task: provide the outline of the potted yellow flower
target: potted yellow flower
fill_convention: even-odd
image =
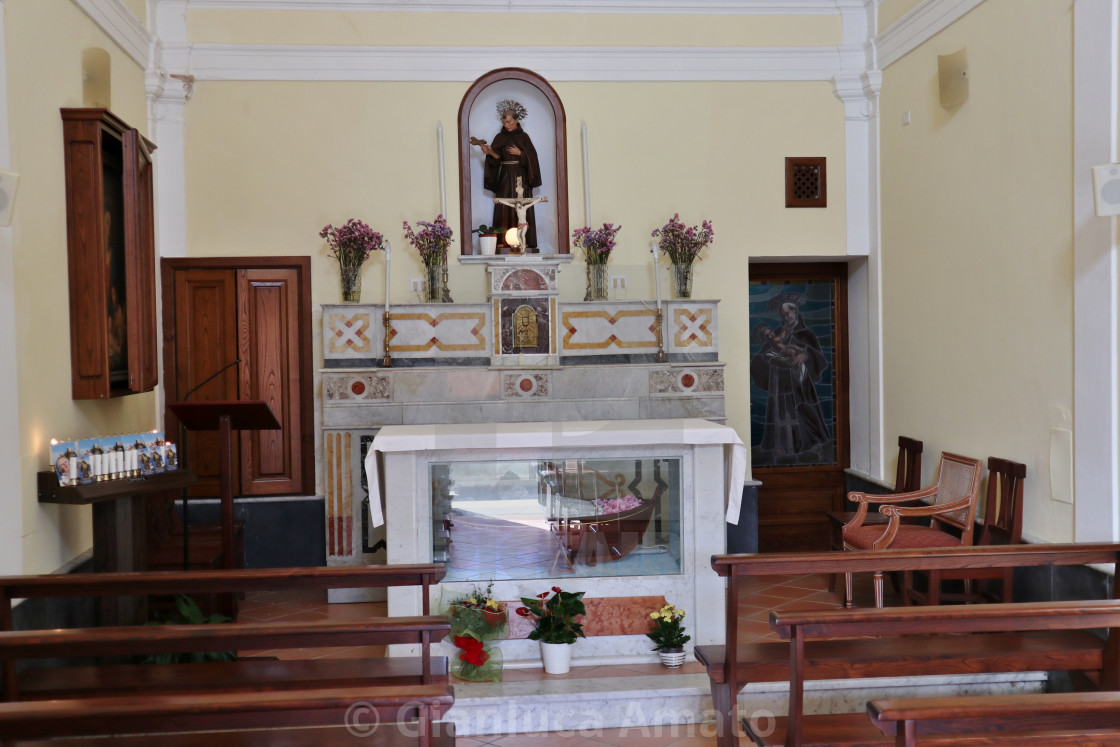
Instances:
[[[683,646],[692,638],[684,632],[683,620],[685,616],[685,611],[668,603],[659,610],[649,614],[654,626],[646,635],[656,644],[653,650],[657,651],[663,665],[669,668],[676,668],[681,666],[686,655]]]

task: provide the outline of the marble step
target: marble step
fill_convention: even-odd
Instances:
[[[659,674],[661,675],[548,679],[494,683],[459,683],[455,685],[455,704],[446,718],[456,723],[456,733],[464,736],[552,731],[571,731],[591,737],[597,729],[635,727],[634,736],[673,736],[659,733],[671,724],[703,724],[715,734],[708,679],[705,674]],[[862,712],[868,699],[958,695],[1039,692],[1046,686],[1045,672],[862,679],[857,681],[828,680],[806,683],[806,713]],[[786,714],[788,699],[787,682],[749,684],[738,695],[739,716],[750,719],[764,731],[768,717]]]

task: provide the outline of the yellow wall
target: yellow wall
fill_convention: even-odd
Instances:
[[[252,44],[396,45],[535,46],[802,46],[840,44],[840,20],[838,15],[802,15],[794,16],[724,15],[691,16],[676,14],[641,16],[630,14],[572,14],[443,12],[354,12],[350,13],[297,11],[277,12],[198,9],[188,11],[187,17],[192,41]]]
[[[69,321],[63,149],[59,108],[82,105],[81,55],[84,48],[94,45],[108,50],[112,57],[113,108],[119,116],[145,133],[148,127],[142,70],[125,55],[71,2],[32,0],[6,0],[3,5],[9,100],[11,168],[22,175],[12,225],[18,358],[21,468],[16,490],[0,491],[0,510],[8,521],[23,516],[23,572],[31,573],[51,572],[91,546],[91,508],[38,505],[35,473],[48,467],[47,441],[51,438],[78,438],[154,428],[157,424],[154,394],[136,395],[109,402],[74,402],[70,395]]]
[[[942,449],[980,457],[1004,457],[1027,464],[1024,530],[1048,541],[1072,541],[1072,506],[1050,500],[1050,430],[1072,428],[1072,0],[995,0],[985,3],[885,71],[881,98],[883,324],[885,443],[902,433],[926,441],[925,476],[929,480]],[[937,56],[968,45],[970,97],[957,111],[945,111],[938,103]],[[912,124],[901,126],[904,111],[911,111]]]
[[[922,0],[882,0],[878,9],[878,28],[880,32],[884,31],[901,18],[905,14],[921,4]]]

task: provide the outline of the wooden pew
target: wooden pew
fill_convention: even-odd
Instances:
[[[869,702],[867,710],[872,723],[886,736],[895,735],[893,743],[900,747],[939,746],[980,747],[986,745],[1038,745],[1079,747],[1120,746],[1120,692],[1095,692],[1090,693],[1054,693],[878,700]]]
[[[810,612],[771,613],[771,628],[789,642],[790,690],[788,718],[776,720],[775,729],[766,735],[751,735],[758,744],[788,746],[890,743],[860,714],[803,715],[805,680],[831,677],[826,670],[837,663],[837,652],[873,649],[881,657],[866,669],[858,661],[846,660],[842,663],[851,678],[872,676],[958,674],[1080,668],[1109,671],[1104,679],[1115,680],[1116,656],[1101,658],[1102,641],[1090,631],[1095,629],[1120,627],[1120,599],[1048,603],[997,604],[962,607],[918,607]],[[1097,654],[1076,664],[1074,654],[1081,638],[1083,652]]]
[[[1120,543],[933,548],[834,553],[794,553],[713,555],[712,568],[727,580],[724,645],[696,646],[695,657],[707,667],[717,724],[717,739],[720,747],[736,747],[735,703],[738,691],[749,682],[782,682],[790,679],[790,644],[779,641],[739,643],[737,631],[741,579],[753,576],[792,576],[852,572],[935,570],[974,568],[1076,565],[1095,563],[1116,565],[1120,558]],[[839,642],[815,641],[807,651],[814,663],[811,675],[815,678],[844,678],[860,672],[861,676],[904,676],[969,655],[970,672],[1101,669],[1105,643],[1083,631],[1060,631],[1044,646],[1031,645],[1018,655],[1012,646],[1024,634],[1008,634],[1009,651],[968,651],[964,642],[925,649],[926,641],[906,647],[913,656],[900,659],[898,652],[877,645],[875,640]],[[1120,689],[1120,683],[1101,681],[1104,688]]]
[[[156,687],[169,691],[212,681],[221,674],[214,666],[226,666],[229,686],[254,682],[265,676],[278,687],[320,686],[333,682],[370,684],[373,673],[385,677],[385,682],[407,684],[447,683],[447,658],[431,656],[423,645],[422,656],[348,660],[330,659],[162,665],[118,665],[33,669],[16,674],[15,658],[8,654],[0,662],[4,697],[11,699],[24,692],[28,697],[45,698],[55,693],[140,692]],[[441,564],[200,571],[180,571],[0,577],[0,631],[11,631],[11,598],[216,593],[273,590],[420,586],[424,614],[428,614],[429,587],[443,577],[445,570]],[[297,643],[314,634],[318,640],[361,641],[320,645],[370,645],[374,633],[387,635],[395,623],[388,621],[382,627],[336,624],[333,630],[321,624],[317,630],[300,629],[289,624],[231,625],[226,641],[213,650],[264,649],[261,636],[269,635],[270,647],[293,647],[280,641],[286,634]],[[72,639],[51,650],[47,631],[1,634],[27,645],[38,639],[37,656],[61,656],[108,655],[114,645],[105,636],[155,641],[170,628],[184,627],[200,640],[212,634],[205,631],[222,626],[202,625],[194,626],[141,626],[85,632],[80,654]],[[446,635],[446,618],[439,618],[440,633],[429,625],[430,641]],[[236,639],[237,631],[257,630],[257,638]]]
[[[104,697],[0,704],[0,744],[6,747],[38,745],[61,747],[156,744],[163,746],[208,745],[259,747],[280,744],[321,745],[374,745],[381,747],[450,747],[456,741],[451,723],[432,723],[453,705],[452,689],[446,685],[419,686],[328,688],[279,692],[197,693],[191,695]],[[88,737],[75,740],[58,737]]]

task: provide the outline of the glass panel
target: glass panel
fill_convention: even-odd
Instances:
[[[751,431],[752,463],[755,467],[821,465],[836,465],[836,405],[834,308],[835,296],[833,281],[754,281],[750,283],[750,308]]]
[[[634,458],[452,462],[431,463],[429,469],[433,513],[433,560],[447,563],[446,581],[491,581],[550,578],[560,576],[585,577],[681,574],[680,491],[680,458]]]

